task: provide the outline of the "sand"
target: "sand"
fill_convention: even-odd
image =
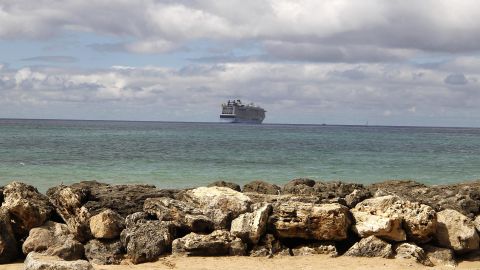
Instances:
[[[394,270],[407,269],[427,269],[431,270],[444,269],[454,269],[451,267],[426,267],[408,260],[371,258],[361,258],[343,257],[333,258],[323,255],[316,255],[314,256],[288,257],[277,257],[272,259],[264,258],[240,257],[172,257],[172,256],[161,258],[158,262],[135,265],[95,266],[97,270],[138,270],[142,269],[165,270],[173,269],[202,270],[220,269],[237,270],[255,269],[292,270],[328,269],[339,270],[374,269],[390,269]],[[460,263],[457,269],[476,269],[480,270],[480,261],[471,262],[465,261]],[[23,269],[23,263],[18,263],[0,266],[0,270],[19,270]]]

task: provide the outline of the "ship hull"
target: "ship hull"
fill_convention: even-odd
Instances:
[[[263,119],[247,119],[229,118],[221,118],[222,122],[231,123],[237,123],[254,124],[261,124],[263,121]]]

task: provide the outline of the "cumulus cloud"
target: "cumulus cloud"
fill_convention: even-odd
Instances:
[[[469,82],[468,81],[464,74],[449,74],[444,80],[444,81],[446,84],[455,85],[465,85]]]
[[[140,0],[135,2],[123,0],[67,1],[42,0],[38,1],[18,0],[5,0],[0,3],[0,39],[41,39],[63,34],[68,31],[84,31],[121,37],[126,40],[122,48],[135,53],[163,53],[190,41],[199,39],[240,41],[253,40],[264,45],[267,53],[276,58],[305,61],[385,61],[402,59],[416,51],[436,51],[454,53],[478,51],[479,47],[476,37],[480,34],[480,23],[477,19],[480,14],[480,2],[473,0],[428,0],[419,2],[414,0],[398,1],[369,0],[361,1],[339,0],[324,1],[308,0],[294,1],[290,0],[224,1],[207,0],[173,1]]]

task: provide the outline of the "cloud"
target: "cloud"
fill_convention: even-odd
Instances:
[[[227,3],[212,0],[168,1],[141,0],[133,2],[124,0],[70,1],[43,0],[39,1],[17,0],[5,0],[0,3],[0,39],[49,39],[72,31],[85,32],[117,37],[128,51],[135,53],[164,53],[196,40],[225,41],[241,43],[248,41],[262,44],[271,58],[301,61],[366,62],[398,61],[419,52],[465,53],[479,51],[479,45],[476,37],[480,35],[480,21],[474,20],[480,16],[480,3],[475,0],[427,0],[419,2],[414,0],[398,1],[366,0],[361,2],[346,0],[325,1],[307,0],[296,1],[282,0],[231,1]]]
[[[444,81],[446,84],[455,85],[465,85],[469,82],[468,81],[464,74],[451,74],[446,77],[445,77]]]
[[[23,58],[22,61],[33,62],[37,62],[56,63],[72,63],[77,61],[78,60],[74,57],[68,56],[36,56],[38,57]]]

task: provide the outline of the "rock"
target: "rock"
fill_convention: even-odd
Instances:
[[[214,230],[214,223],[211,219],[204,215],[202,211],[196,208],[192,204],[169,198],[165,197],[161,198],[150,198],[144,201],[144,211],[149,214],[156,216],[159,221],[172,221],[177,222],[182,229],[188,232],[198,232],[209,233]]]
[[[197,256],[224,256],[222,255],[241,256],[246,254],[246,245],[238,238],[230,234],[228,231],[217,230],[208,235],[204,235],[193,233],[191,233],[183,237],[174,240],[172,246],[172,254],[176,255]]]
[[[402,243],[398,245],[397,245],[395,249],[395,254],[396,252],[395,258],[398,259],[406,259],[413,260],[417,262],[426,266],[433,266],[433,264],[429,259],[422,248],[412,243]]]
[[[249,192],[264,194],[279,195],[281,190],[279,186],[259,180],[255,180],[243,186],[243,191],[244,193]]]
[[[373,257],[390,258],[393,256],[393,252],[391,244],[390,244],[385,241],[380,239],[375,236],[370,236],[366,238],[363,238],[358,242],[353,245],[344,255],[346,256],[365,257]]]
[[[320,254],[328,255],[331,257],[336,257],[338,256],[338,252],[336,247],[334,243],[329,242],[331,243],[326,242],[328,243],[314,243],[302,246],[299,246],[291,249],[292,252],[294,256],[304,256]]]
[[[123,230],[120,237],[122,244],[126,249],[128,256],[134,264],[156,260],[161,255],[170,249],[171,244],[175,234],[175,227],[169,222],[145,220]]]
[[[370,235],[375,235],[387,239],[397,241],[403,241],[407,239],[420,243],[424,243],[431,240],[436,230],[437,222],[436,212],[432,208],[423,204],[401,200],[398,196],[389,195],[367,199],[356,205],[352,212],[356,222],[354,229],[360,236],[364,237]]]
[[[235,236],[241,238],[245,242],[257,244],[261,237],[265,234],[267,226],[268,219],[270,214],[272,210],[272,206],[269,204],[258,204],[260,205],[255,205],[251,208],[257,208],[254,212],[242,214],[232,221],[231,226],[230,232]]]
[[[480,215],[478,215],[474,220],[474,224],[477,231],[478,232],[480,232]]]
[[[406,234],[402,227],[402,223],[403,219],[399,216],[389,217],[385,217],[378,215],[373,215],[367,212],[352,209],[351,212],[355,221],[355,225],[352,225],[352,230],[357,233],[360,237],[365,238],[372,235],[385,239],[395,241],[406,241]]]
[[[435,236],[439,246],[453,249],[456,253],[464,253],[475,250],[479,248],[479,236],[475,228],[474,222],[457,211],[449,209],[447,209],[437,213],[438,221],[437,231]]]
[[[392,194],[400,197],[401,199],[413,202],[417,202],[431,206],[437,212],[447,209],[452,209],[472,218],[480,212],[480,181],[476,181],[464,183],[443,185],[427,186],[423,184],[412,181],[387,181],[385,182],[372,184],[368,188],[374,193],[380,190],[385,194]]]
[[[18,249],[18,245],[12,228],[10,215],[8,211],[2,207],[0,210],[0,264],[8,263],[16,260],[19,254]]]
[[[241,192],[241,189],[239,185],[235,183],[223,181],[217,181],[208,185],[207,187],[215,187],[213,186],[221,187],[225,187],[230,188],[236,191]]]
[[[125,224],[128,229],[128,227],[132,227],[135,225],[139,222],[144,222],[148,220],[151,220],[150,217],[147,213],[143,212],[136,212],[129,215],[125,218]]]
[[[369,190],[360,184],[350,183],[346,183],[338,181],[332,181],[328,182],[316,182],[313,188],[316,194],[321,200],[321,202],[326,202],[334,200],[339,200],[338,202],[344,204],[350,208],[354,207],[357,203],[372,196]]]
[[[312,187],[315,185],[315,181],[311,179],[305,178],[297,178],[299,179],[294,179],[285,184],[282,190],[282,192],[288,194],[307,195],[311,195],[315,194],[315,189]]]
[[[230,225],[231,220],[250,210],[250,205],[252,202],[250,198],[242,193],[223,187],[201,187],[184,192],[182,197],[183,201],[190,203],[201,209],[205,215],[212,219],[215,225],[215,229],[228,229]]]
[[[85,181],[67,186],[61,185],[48,190],[47,195],[59,214],[66,223],[69,229],[81,242],[85,242],[92,238],[89,221],[91,217],[107,209],[111,209],[123,217],[133,213],[142,211],[144,202],[147,198],[160,197],[173,197],[177,190],[159,190],[151,185],[112,185],[100,183],[93,181]]]
[[[281,238],[298,238],[320,240],[342,240],[347,238],[347,233],[351,223],[349,210],[345,206],[338,204],[315,204],[296,202],[288,202],[275,205],[274,209],[269,221],[275,233]]]
[[[281,255],[279,256],[285,255],[290,256],[291,254],[290,249],[282,244],[282,243],[271,234],[266,234],[259,240],[258,244],[253,247],[250,253],[250,256],[255,257],[270,257],[276,255]]]
[[[77,260],[83,258],[84,254],[84,248],[81,243],[74,239],[74,236],[69,231],[66,225],[50,221],[48,221],[43,226],[31,229],[29,235],[23,244],[22,248],[23,254],[28,254],[32,252],[41,252],[46,255],[53,256],[57,256],[65,260]]]
[[[92,233],[93,237],[97,238],[110,239],[118,238],[121,232],[125,228],[124,219],[120,215],[113,211],[108,209],[90,218],[90,230]]]
[[[35,252],[30,252],[27,256],[24,263],[24,270],[93,270],[93,266],[89,262],[84,260],[66,261],[62,260],[58,257],[40,254]]]
[[[429,245],[425,245],[421,248],[423,248],[429,260],[436,266],[445,266],[456,267],[457,265],[455,258],[454,252],[450,249],[437,247],[435,246]]]
[[[30,229],[40,226],[49,218],[53,210],[52,206],[46,196],[38,192],[38,190],[32,186],[18,182],[12,182],[4,187],[3,191],[4,197],[4,201],[2,207],[6,209],[10,212],[11,218],[14,224],[13,228],[18,237],[22,238],[27,235]]]
[[[92,239],[85,246],[85,255],[88,260],[89,261],[94,264],[101,265],[120,264],[120,263],[124,257],[124,251],[121,242],[118,240],[105,239],[107,240]]]

